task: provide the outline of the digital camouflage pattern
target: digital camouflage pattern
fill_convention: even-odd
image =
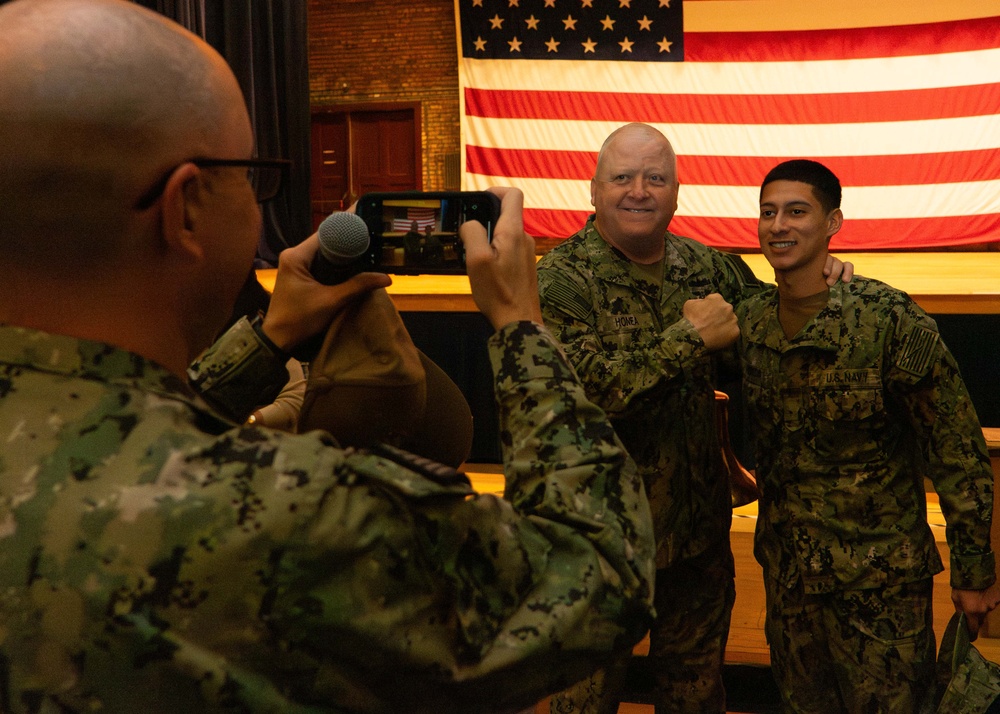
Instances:
[[[933,678],[933,635],[930,616],[931,577],[944,569],[926,515],[925,476],[934,484],[947,525],[952,587],[971,590],[987,588],[995,579],[994,555],[989,546],[994,482],[982,430],[954,359],[941,340],[935,324],[907,295],[878,281],[855,276],[851,283],[832,286],[828,303],[796,336],[787,340],[777,318],[778,292],[767,292],[739,306],[745,396],[756,433],[757,479],[761,491],[754,551],[763,568],[768,603],[767,628],[773,668],[786,696],[804,696],[817,689],[821,661],[851,676],[843,691],[879,704],[873,711],[920,711],[927,699],[917,686],[905,693],[906,684]],[[830,662],[808,650],[817,633],[829,631],[835,622],[843,623],[828,638],[840,638],[828,651],[841,652],[845,661]],[[891,696],[912,696],[919,700],[898,709]],[[901,591],[923,587],[923,594]]]
[[[873,714],[930,714],[935,697],[932,579],[893,585],[806,595],[800,583],[790,589],[765,579],[767,607],[764,632],[771,647],[770,667],[787,711],[803,714],[835,714],[861,712]]]
[[[649,494],[657,543],[657,568],[666,570],[671,589],[681,593],[692,589],[684,564],[707,553],[718,560],[711,570],[724,572],[704,598],[657,601],[658,618],[651,635],[651,647],[662,652],[664,672],[690,670],[693,663],[716,662],[714,670],[704,670],[713,682],[706,684],[702,677],[680,678],[659,677],[658,693],[665,710],[676,712],[720,712],[721,665],[734,595],[734,574],[728,538],[731,519],[730,481],[722,463],[715,418],[715,381],[720,359],[735,371],[735,354],[710,356],[696,330],[681,314],[685,301],[717,293],[734,304],[759,291],[761,284],[742,260],[686,238],[666,233],[662,285],[650,283],[642,271],[601,237],[591,218],[581,231],[547,253],[539,262],[538,281],[544,320],[561,341],[589,396],[608,412],[614,427],[637,464]],[[615,711],[610,686],[594,679],[553,700],[553,712],[586,712]]]
[[[612,665],[552,698],[550,708],[551,714],[617,714],[624,691],[629,696],[623,701],[657,703],[661,712],[726,712],[726,693],[720,676],[724,655],[720,642],[724,643],[728,633],[736,590],[731,585],[734,575],[734,562],[728,542],[723,542],[704,553],[657,572],[654,601],[657,630],[671,636],[651,637],[648,652],[642,656],[621,658]]]
[[[588,393],[606,412],[647,483],[658,545],[657,566],[662,567],[699,553],[720,540],[728,540],[731,512],[729,484],[722,467],[715,423],[714,381],[716,365],[691,323],[682,318],[684,302],[716,292],[734,305],[757,291],[761,285],[743,261],[686,238],[667,233],[662,287],[648,282],[641,271],[600,236],[591,218],[582,230],[544,255],[538,263],[539,285],[544,320],[562,344]]]
[[[271,404],[290,379],[286,364],[289,355],[282,354],[262,333],[260,317],[251,322],[244,316],[235,323],[188,368],[189,383],[216,411],[240,423],[244,422],[254,409],[262,404]]]
[[[988,714],[995,711],[1000,701],[1000,664],[985,659],[971,643],[964,613],[954,613],[944,632],[937,664],[937,672],[941,699],[934,714]]]
[[[339,449],[321,431],[298,435],[232,424],[220,418],[187,386],[152,362],[109,346],[20,328],[0,327],[0,418],[5,446],[0,462],[2,711],[9,712],[510,712],[584,676],[612,652],[628,649],[641,637],[650,619],[653,540],[641,481],[601,412],[587,400],[551,336],[528,322],[504,327],[490,342],[500,399],[510,501],[472,493],[467,480],[455,471],[422,468],[419,460],[388,450],[383,455]]]
[[[761,491],[755,549],[768,577],[788,587],[801,578],[807,594],[912,581],[931,577],[943,568],[926,515],[924,476],[932,481],[946,519],[953,588],[983,589],[994,581],[994,557],[989,545],[994,482],[982,430],[955,360],[940,339],[935,323],[907,295],[877,281],[856,277],[851,283],[833,286],[827,306],[791,340],[785,338],[777,319],[777,291],[740,305],[745,394],[756,433],[757,475]]]

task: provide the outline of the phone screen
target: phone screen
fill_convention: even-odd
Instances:
[[[383,272],[444,274],[465,272],[464,247],[458,235],[458,227],[468,220],[479,220],[485,227],[490,238],[499,209],[498,200],[492,194],[476,192],[400,193],[367,194],[360,199],[357,210],[369,228],[373,261]]]

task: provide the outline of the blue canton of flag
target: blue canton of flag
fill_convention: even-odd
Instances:
[[[681,0],[459,0],[462,49],[463,57],[481,59],[536,59],[657,61],[683,61],[683,17]]]

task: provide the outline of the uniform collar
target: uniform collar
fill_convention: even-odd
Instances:
[[[626,285],[655,298],[660,292],[661,285],[651,284],[645,277],[622,252],[606,241],[599,232],[594,223],[595,217],[592,213],[582,231],[585,249],[592,258],[593,272],[596,278],[604,281]],[[682,259],[673,241],[674,235],[668,232],[664,235],[664,256],[663,260],[664,272],[663,284],[682,284],[687,282],[693,271],[687,260]]]
[[[143,357],[108,344],[14,326],[0,326],[0,363],[66,377],[95,380],[155,393],[190,402],[193,407],[203,410],[208,408],[186,382],[159,365]]]
[[[748,319],[744,328],[744,337],[748,342],[762,344],[773,350],[783,353],[789,350],[805,347],[827,351],[838,352],[844,327],[843,312],[843,304],[846,284],[839,282],[830,289],[829,299],[826,306],[805,325],[799,333],[789,340],[785,336],[778,318],[778,290],[771,291],[762,309]]]

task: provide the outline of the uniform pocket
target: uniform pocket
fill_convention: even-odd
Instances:
[[[884,402],[881,388],[830,388],[818,391],[815,396],[814,412],[817,416],[815,444],[817,457],[825,462],[839,464],[866,463],[881,459],[882,453],[881,431],[884,425]]]

